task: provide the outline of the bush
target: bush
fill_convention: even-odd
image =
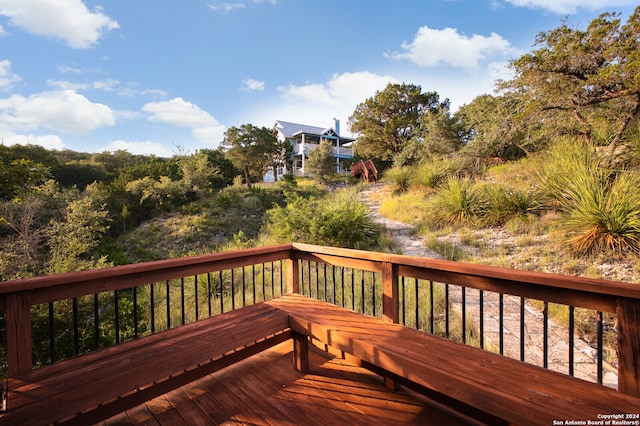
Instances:
[[[323,197],[312,197],[307,199],[295,194],[288,194],[288,204],[284,207],[277,206],[268,212],[268,222],[267,231],[280,242],[299,242],[322,245],[361,249],[370,249],[378,247],[381,234],[381,229],[370,217],[367,206],[358,200],[356,190],[352,189],[342,189]]]
[[[619,253],[640,251],[640,176],[637,172],[627,171],[616,172],[603,166],[593,148],[575,143],[566,143],[551,150],[540,177],[541,185],[554,206],[564,213],[560,220],[566,230],[568,246],[579,255],[599,251]]]
[[[446,181],[447,177],[451,175],[455,169],[452,161],[447,159],[440,159],[432,161],[424,163],[417,168],[413,177],[412,182],[415,186],[426,188],[434,189],[436,188]]]
[[[452,224],[472,224],[478,219],[478,215],[485,209],[484,200],[480,192],[473,187],[469,179],[465,179],[450,177],[432,198],[428,207],[428,217],[435,225]]]
[[[413,167],[404,166],[402,167],[394,167],[388,170],[385,174],[385,179],[395,185],[395,191],[400,192],[406,192],[409,188],[410,184],[414,171]]]
[[[484,201],[483,206],[483,210],[480,214],[484,223],[489,226],[502,225],[514,218],[520,216],[525,216],[539,212],[540,206],[537,197],[524,190],[514,189],[498,183],[487,183],[479,187],[480,196]]]

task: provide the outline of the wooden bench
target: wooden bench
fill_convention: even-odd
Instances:
[[[213,317],[101,350],[73,359],[42,367],[9,379],[8,412],[0,417],[0,424],[31,425],[43,425],[57,422],[67,424],[92,424],[116,414],[291,338],[287,315],[283,310],[261,303],[252,306]]]
[[[298,367],[304,369],[309,362],[305,360],[307,343],[303,340],[311,338],[358,358],[367,366],[398,382],[411,385],[448,405],[454,405],[454,409],[493,424],[553,425],[554,421],[577,420],[603,420],[598,416],[616,414],[635,414],[640,412],[640,399],[619,393],[615,390],[468,346],[352,312],[339,307],[298,295],[288,295],[265,303],[287,312],[294,337]]]

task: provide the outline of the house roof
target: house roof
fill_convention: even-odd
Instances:
[[[333,127],[324,128],[320,127],[301,124],[277,120],[275,127],[280,133],[286,137],[295,137],[296,135],[305,134],[328,137],[338,138],[342,141],[347,142],[352,142],[356,139],[340,136]]]

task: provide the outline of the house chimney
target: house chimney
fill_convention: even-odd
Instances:
[[[334,129],[337,135],[339,136],[340,134],[340,120],[335,118],[333,118],[335,124]]]

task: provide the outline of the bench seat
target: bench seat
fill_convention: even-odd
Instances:
[[[640,411],[640,399],[622,394],[612,389],[472,347],[369,317],[323,302],[298,295],[289,295],[266,302],[289,313],[289,324],[294,334],[298,333],[352,355],[386,374],[391,378],[415,384],[431,393],[443,395],[487,415],[491,424],[497,418],[508,424],[549,425],[555,421],[576,420],[600,420],[600,416],[608,414],[634,414]]]
[[[8,412],[0,418],[1,424],[16,424],[43,425],[58,422],[72,424],[91,424],[118,413],[291,338],[287,314],[281,310],[263,303],[254,305],[101,350],[69,360],[43,367],[9,379]]]

